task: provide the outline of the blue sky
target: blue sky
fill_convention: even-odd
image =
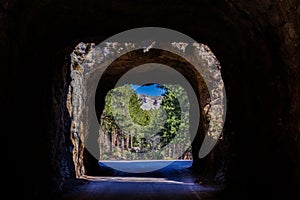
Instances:
[[[151,96],[161,96],[165,91],[164,89],[157,87],[159,84],[154,84],[141,86],[141,85],[130,84],[131,88],[136,91],[137,94],[143,94]]]

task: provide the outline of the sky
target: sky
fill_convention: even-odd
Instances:
[[[136,91],[137,94],[143,94],[151,96],[161,96],[165,91],[164,89],[157,87],[159,84],[154,84],[141,86],[141,85],[130,84],[131,88]]]

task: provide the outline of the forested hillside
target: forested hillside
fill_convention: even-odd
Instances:
[[[99,137],[100,151],[100,160],[113,160],[136,159],[191,159],[190,147],[189,124],[189,103],[187,95],[184,89],[178,85],[159,85],[165,89],[165,93],[160,96],[149,96],[142,94],[137,94],[129,85],[125,85],[112,90],[107,94],[106,99],[105,108],[101,116]]]

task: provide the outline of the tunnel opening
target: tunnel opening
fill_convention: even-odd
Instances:
[[[127,84],[115,88],[109,91],[105,98],[105,106],[100,119],[99,141],[100,149],[100,160],[140,160],[144,159],[151,160],[164,160],[191,159],[190,136],[188,135],[189,123],[188,119],[190,110],[187,94],[183,87],[176,85],[164,85],[151,83],[143,85]],[[180,125],[185,128],[179,131],[183,132],[179,141],[175,143],[168,151],[158,152],[162,148],[168,144],[175,136],[179,130]],[[180,102],[186,103],[188,113],[183,114],[182,124],[180,124],[181,120],[181,108],[177,97],[181,98]],[[149,159],[144,153],[152,151],[157,151]],[[184,154],[177,155],[180,149],[185,149]],[[129,106],[124,104],[128,102]]]
[[[189,103],[187,94],[183,87],[179,85],[148,83],[143,85],[127,84],[116,87],[108,92],[105,98],[105,106],[100,119],[99,141],[100,151],[100,156],[99,165],[103,167],[110,167],[120,170],[139,173],[143,172],[147,172],[165,167],[173,162],[180,160],[192,160],[191,145],[191,136],[189,132]],[[134,76],[140,76],[136,72]]]

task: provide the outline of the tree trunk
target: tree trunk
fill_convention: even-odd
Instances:
[[[175,144],[173,144],[172,147],[172,153],[171,158],[174,159],[175,153]]]
[[[116,129],[114,129],[113,134],[113,146],[115,147],[119,146],[118,145],[117,133]]]
[[[130,135],[130,148],[134,147],[133,146],[133,137],[131,133]]]
[[[124,138],[125,137],[121,136],[121,153],[123,157],[124,145]]]
[[[100,146],[99,151],[99,155],[100,159],[102,159],[104,152],[103,154],[103,149],[107,148],[106,147],[106,142],[105,144],[106,139],[105,141],[106,134],[105,136],[105,131],[101,132],[103,131],[100,131],[99,142],[99,148]]]
[[[110,142],[109,140],[110,144],[110,152],[112,152],[113,146],[113,135],[114,134],[110,133],[109,134]]]
[[[128,151],[129,147],[129,134],[127,134],[126,137],[126,148]]]

